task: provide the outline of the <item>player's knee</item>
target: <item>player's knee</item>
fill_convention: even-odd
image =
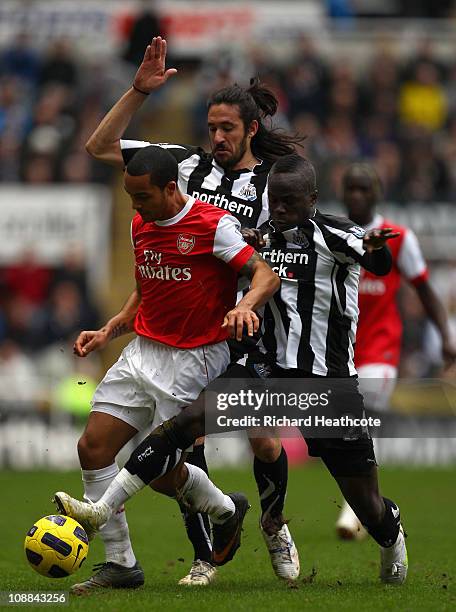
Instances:
[[[77,448],[79,458],[82,465],[89,465],[109,462],[111,459],[114,460],[111,449],[98,437],[85,432],[78,441]]]
[[[254,438],[250,439],[250,443],[255,456],[261,461],[267,463],[272,463],[276,461],[280,455],[282,447],[280,439],[271,437],[272,438]]]
[[[172,479],[167,477],[163,477],[151,483],[150,486],[153,490],[161,494],[171,497],[175,497],[176,493],[176,490],[173,483]]]

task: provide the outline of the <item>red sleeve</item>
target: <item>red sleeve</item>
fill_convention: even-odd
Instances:
[[[241,251],[228,262],[228,265],[234,269],[238,272],[246,263],[255,252],[255,250],[251,245],[246,245]]]

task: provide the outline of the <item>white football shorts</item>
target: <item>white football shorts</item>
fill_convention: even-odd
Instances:
[[[357,369],[359,380],[359,390],[363,395],[366,408],[371,408],[375,410],[384,411],[388,410],[390,406],[390,400],[396,384],[397,376],[397,368],[389,364],[379,363],[373,363],[360,366]]]
[[[103,412],[118,418],[140,431],[156,427],[164,421],[178,414],[181,409],[192,403],[210,382],[225,371],[229,363],[229,350],[226,342],[189,349],[180,349],[159,343],[138,335],[125,347],[118,360],[107,372],[95,391],[92,401],[92,411]]]

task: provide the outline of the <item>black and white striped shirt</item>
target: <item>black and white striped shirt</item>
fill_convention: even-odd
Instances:
[[[271,164],[263,161],[256,165],[253,170],[226,170],[217,164],[212,155],[199,148],[185,145],[128,140],[120,139],[120,145],[124,161],[126,165],[139,149],[153,144],[167,149],[177,160],[179,169],[178,184],[180,191],[204,202],[208,202],[228,211],[240,221],[241,227],[250,228],[256,228],[263,224],[269,217],[269,209],[267,189],[267,180]]]
[[[284,369],[299,369],[309,373],[325,376],[350,376],[356,374],[353,358],[358,316],[358,286],[360,271],[360,264],[376,273],[385,273],[389,270],[377,272],[375,261],[388,269],[391,259],[388,249],[367,253],[363,246],[364,230],[345,218],[317,213],[302,226],[282,233],[273,230],[268,234],[267,246],[260,252],[281,279],[281,288],[265,307],[262,344],[272,361]]]

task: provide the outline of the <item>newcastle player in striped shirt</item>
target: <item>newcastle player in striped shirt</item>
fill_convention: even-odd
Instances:
[[[392,260],[386,242],[397,235],[388,228],[376,229],[366,233],[346,219],[321,214],[316,208],[317,192],[313,164],[293,153],[280,159],[272,167],[269,180],[269,195],[273,230],[262,253],[281,276],[281,290],[268,302],[265,314],[266,330],[263,340],[272,362],[272,376],[282,378],[324,380],[330,377],[343,383],[343,397],[334,385],[337,396],[351,412],[363,413],[363,400],[358,391],[356,371],[353,364],[353,347],[356,331],[357,313],[357,294],[360,265],[382,276],[390,271]],[[363,525],[379,545],[381,558],[380,578],[384,583],[399,585],[405,581],[408,565],[404,534],[398,506],[379,492],[376,462],[371,438],[364,432],[356,438],[306,438],[311,456],[320,456]],[[69,499],[69,514],[78,520],[89,521],[94,530],[103,524],[112,512],[139,490],[138,483],[152,482],[171,469],[176,451],[187,448],[197,438],[205,433],[205,406],[204,391],[193,404],[157,428],[139,445],[99,502],[92,506]]]
[[[343,390],[337,400],[344,411],[363,413],[363,401],[358,389],[354,352],[358,314],[358,290],[360,266],[376,275],[385,275],[391,270],[392,260],[389,250],[384,246],[389,239],[399,237],[398,233],[387,227],[366,232],[347,219],[323,214],[316,209],[317,191],[315,172],[311,163],[295,154],[278,159],[270,174],[269,195],[271,218],[271,231],[262,254],[281,278],[281,289],[265,306],[263,344],[273,365],[271,374],[272,378],[296,378],[303,379],[327,377],[343,380]],[[372,439],[367,435],[360,435],[357,439],[331,438],[307,438],[303,430],[310,456],[319,456],[335,479],[346,499],[363,525],[380,546],[381,556],[380,578],[387,584],[403,584],[407,574],[408,561],[399,509],[394,502],[380,495]],[[334,392],[339,393],[337,385]]]
[[[269,129],[264,125],[263,118],[275,115],[278,102],[272,93],[255,81],[250,88],[245,89],[236,85],[225,88],[213,94],[208,102],[208,123],[211,152],[207,153],[201,148],[178,144],[156,144],[173,155],[179,164],[178,185],[181,191],[201,201],[209,203],[229,212],[239,220],[242,228],[250,228],[250,234],[269,218],[267,186],[268,176],[272,164],[278,157],[291,153],[302,139]],[[87,152],[101,161],[123,169],[138,151],[152,143],[121,138],[130,121],[152,91],[157,89],[176,73],[175,69],[166,69],[166,41],[157,36],[147,48],[143,61],[136,74],[133,85],[111,109],[87,143]],[[299,569],[297,554],[287,526],[281,517],[284,503],[287,479],[287,456],[278,438],[257,438],[250,441],[254,452],[254,472],[260,495],[262,511],[262,532],[270,554],[274,569],[280,577],[294,579],[298,577]],[[190,572],[180,583],[186,585],[207,585],[215,576],[215,568],[211,565],[210,528],[207,516],[191,514],[182,507],[188,535],[194,547],[194,562]],[[204,445],[200,443],[189,456],[189,461],[208,472],[204,454]],[[246,352],[238,342],[235,350],[240,355]]]

